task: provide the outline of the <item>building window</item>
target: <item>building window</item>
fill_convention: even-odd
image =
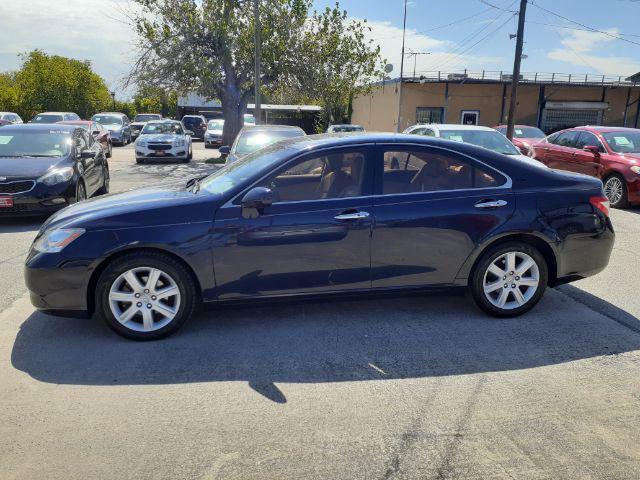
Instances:
[[[461,118],[460,123],[463,125],[479,125],[479,119],[480,111],[476,110],[461,110]]]
[[[443,118],[443,108],[439,107],[416,107],[416,123],[442,123]]]

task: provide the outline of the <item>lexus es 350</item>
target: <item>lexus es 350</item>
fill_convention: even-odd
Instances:
[[[472,145],[415,135],[365,134],[298,137],[273,144],[228,165],[208,177],[112,195],[71,206],[52,216],[39,231],[26,260],[26,281],[36,308],[61,315],[86,315],[95,312],[117,333],[136,340],[156,339],[175,331],[187,321],[198,303],[251,302],[259,299],[365,294],[461,287],[469,288],[477,305],[491,316],[508,317],[525,313],[540,300],[545,288],[596,274],[606,267],[615,239],[600,179],[543,168]]]

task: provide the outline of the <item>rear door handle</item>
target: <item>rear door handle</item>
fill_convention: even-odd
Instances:
[[[343,213],[335,216],[334,219],[340,221],[345,221],[360,220],[368,218],[371,215],[365,211],[359,211],[353,212]]]
[[[491,208],[496,208],[501,207],[507,205],[508,201],[507,203],[505,200],[484,200],[486,201],[481,201],[473,205],[477,208],[482,208],[486,209]]]

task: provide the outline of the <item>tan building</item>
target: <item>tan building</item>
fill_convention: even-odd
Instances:
[[[400,131],[415,123],[463,123],[490,126],[506,123],[511,91],[511,76],[501,72],[453,73],[432,72],[419,77],[409,78],[405,77],[402,86],[402,105],[399,105],[400,83],[398,79],[386,81],[375,85],[369,94],[354,98],[352,123],[359,124],[369,131],[396,131],[399,106],[401,115]],[[560,74],[533,74],[523,74],[518,91],[516,123],[537,126],[548,133],[564,128],[580,125],[600,125],[640,127],[640,78]]]

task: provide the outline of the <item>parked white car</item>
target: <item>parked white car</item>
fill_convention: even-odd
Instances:
[[[9,122],[13,124],[22,124],[23,122],[22,118],[16,113],[12,112],[0,112],[0,120],[4,120]]]
[[[139,136],[142,129],[143,129],[147,122],[157,120],[161,120],[162,116],[159,114],[137,114],[134,118],[130,125],[131,135],[131,140],[135,140]]]
[[[467,143],[482,147],[495,152],[510,156],[542,168],[547,168],[544,164],[527,156],[521,154],[518,148],[513,145],[503,134],[492,128],[473,125],[449,124],[417,124],[407,128],[403,133],[430,136],[463,143]]]
[[[173,120],[160,120],[156,121],[151,121],[146,123],[135,143],[136,163],[143,163],[147,160],[169,160],[190,161],[192,157],[192,141],[191,136],[193,132],[185,130],[181,122]]]
[[[215,146],[219,146],[222,144],[222,140],[224,124],[225,123],[224,119],[213,119],[208,121],[207,125],[207,129],[204,135],[205,148],[210,148]]]
[[[334,125],[330,125],[327,130],[327,133],[342,133],[361,132],[365,131],[363,127],[359,125],[351,124],[338,124]]]

